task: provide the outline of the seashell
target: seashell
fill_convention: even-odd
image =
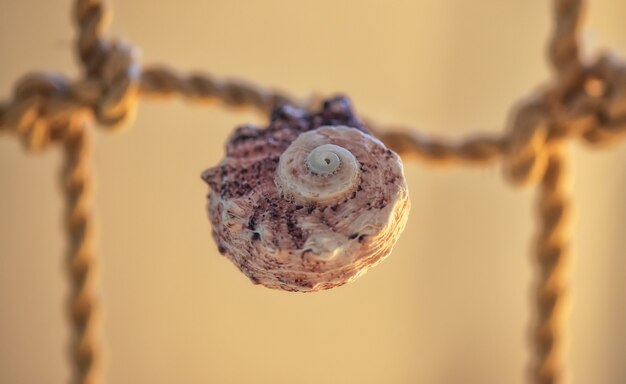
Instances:
[[[320,112],[310,113],[287,105],[277,108],[272,114],[269,126],[263,129],[248,125],[236,129],[227,142],[225,159],[218,165],[205,171],[202,176],[211,188],[208,200],[208,215],[212,225],[212,234],[220,251],[254,282],[272,288],[290,291],[316,291],[336,287],[354,280],[389,255],[405,225],[410,205],[402,164],[398,155],[373,136],[355,116],[348,100],[342,96],[325,101]]]

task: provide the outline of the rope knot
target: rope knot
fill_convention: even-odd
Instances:
[[[608,120],[615,120],[626,117],[626,66],[617,56],[610,54],[603,56],[597,61],[592,69],[593,73],[600,79],[603,84],[606,101],[605,115]]]
[[[69,99],[69,84],[68,80],[58,75],[50,73],[29,74],[17,82],[14,92],[14,100],[12,108],[8,109],[5,117],[7,125],[19,135],[26,149],[38,151],[44,149],[50,143],[60,141],[64,134],[66,124],[72,113],[77,112],[76,107]]]
[[[503,169],[506,176],[512,183],[519,185],[525,185],[538,182],[544,176],[548,161],[548,156],[546,148],[550,126],[546,106],[537,98],[525,102],[514,111],[509,123],[510,129],[509,141],[506,145],[505,154],[503,161]]]
[[[93,107],[96,120],[102,125],[109,127],[118,128],[123,124],[133,119],[135,114],[138,97],[141,71],[137,58],[136,50],[126,43],[115,41],[110,45],[99,70],[91,79],[100,83],[100,96]]]
[[[598,123],[588,132],[583,136],[590,144],[608,144],[613,143],[626,136],[626,66],[615,56],[610,53],[599,58],[590,69],[590,74],[597,85],[597,94],[589,95],[594,97],[590,97],[594,102],[594,110]]]

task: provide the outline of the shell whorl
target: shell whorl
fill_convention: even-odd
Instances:
[[[405,225],[410,205],[400,157],[370,134],[355,116],[347,99],[339,97],[325,102],[321,111],[312,114],[287,106],[274,110],[269,127],[262,129],[248,125],[237,128],[227,142],[225,160],[202,174],[211,189],[208,204],[208,214],[212,224],[212,233],[220,252],[228,258],[255,283],[277,289],[306,292],[332,288],[354,280],[389,255]]]
[[[326,204],[342,200],[358,187],[360,176],[360,165],[354,155],[347,149],[341,146],[330,143],[332,139],[337,140],[337,137],[344,135],[349,136],[351,131],[361,134],[354,128],[339,126],[324,126],[312,131],[301,134],[287,149],[280,157],[275,177],[276,184],[280,191],[287,197],[303,203],[316,202]]]
[[[346,162],[346,157],[350,157],[350,160],[355,161],[355,160],[351,153],[343,148],[332,144],[324,144],[312,150],[307,157],[306,164],[308,170],[314,174],[321,176],[328,176],[333,174],[340,168],[342,161],[342,156]]]

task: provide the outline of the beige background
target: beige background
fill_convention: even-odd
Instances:
[[[252,285],[226,259],[218,255],[204,210],[206,190],[199,173],[221,159],[223,142],[234,125],[259,119],[254,115],[171,102],[142,102],[134,125],[122,133],[97,132],[98,203],[103,266],[102,277],[109,383],[130,383],[522,383],[526,366],[531,274],[529,252],[534,220],[532,190],[515,190],[503,181],[498,166],[484,169],[432,169],[416,162],[405,165],[413,206],[408,226],[392,257],[355,283],[331,291],[305,295],[273,291]],[[249,78],[299,94],[347,92],[359,110],[382,121],[409,123],[426,132],[457,138],[476,131],[500,131],[510,105],[550,76],[543,55],[550,22],[548,1],[481,0],[477,1],[278,1],[134,1],[114,1],[115,17],[111,32],[141,47],[144,63],[166,62],[182,70],[203,69],[219,75]],[[63,309],[67,292],[63,269],[62,204],[57,179],[61,157],[56,149],[28,157],[14,139],[1,137],[0,150],[0,383],[62,383],[70,377],[64,354],[68,337]],[[626,383],[626,199],[626,145],[600,152],[573,144],[576,212],[574,281],[575,304],[571,319],[570,360],[573,383]],[[50,69],[74,76],[79,72],[73,59],[69,1],[0,0],[0,97],[7,98],[16,79],[28,71]],[[591,3],[586,41],[595,48],[611,47],[626,53],[626,2],[605,0]]]

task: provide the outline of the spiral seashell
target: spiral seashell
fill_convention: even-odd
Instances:
[[[273,112],[269,128],[261,129],[249,125],[238,128],[228,140],[225,159],[218,165],[203,172],[203,178],[211,188],[208,203],[208,213],[212,226],[212,233],[220,251],[254,282],[267,287],[291,291],[314,291],[336,287],[352,281],[389,255],[405,225],[410,205],[402,164],[398,155],[369,133],[353,113],[347,98],[338,97],[325,102],[320,113],[310,114],[290,106],[283,106]]]

